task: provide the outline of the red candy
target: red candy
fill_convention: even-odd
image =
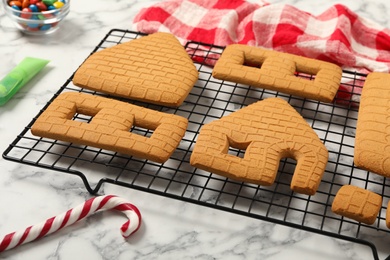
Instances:
[[[53,14],[49,13],[42,13],[43,16],[47,19],[54,18],[55,16]]]
[[[42,2],[38,2],[34,5],[36,5],[40,11],[46,11],[47,10],[47,6]],[[31,4],[31,1],[30,2]]]
[[[30,8],[24,8],[22,9],[21,18],[27,19],[30,19],[32,16],[32,12]]]

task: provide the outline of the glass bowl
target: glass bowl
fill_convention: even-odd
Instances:
[[[2,0],[3,7],[7,16],[12,20],[18,29],[27,34],[36,35],[43,35],[52,33],[60,28],[59,26],[64,18],[67,16],[70,10],[70,0],[66,0],[52,1],[48,0],[40,1],[31,1],[31,3],[40,2],[40,3],[61,2],[60,4],[50,5],[45,5],[47,9],[46,11],[43,7],[41,12],[35,7],[28,6],[27,9],[17,6],[10,6],[9,3],[13,4],[16,2],[23,3],[27,0],[23,0],[15,1],[6,0]],[[56,5],[59,9],[54,9]],[[30,4],[30,1],[26,1]]]

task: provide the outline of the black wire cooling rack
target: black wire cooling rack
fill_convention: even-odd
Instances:
[[[334,103],[329,104],[214,79],[211,75],[212,68],[205,63],[211,64],[217,60],[224,48],[200,43],[191,42],[184,46],[195,62],[199,72],[199,79],[182,106],[175,109],[122,99],[121,100],[168,113],[172,113],[188,118],[189,122],[188,129],[178,148],[167,162],[162,164],[140,159],[101,149],[33,136],[29,130],[36,118],[17,136],[4,153],[3,157],[8,160],[79,176],[89,193],[96,194],[105,182],[185,201],[316,233],[369,246],[375,259],[379,259],[374,238],[380,234],[380,241],[390,241],[390,231],[385,225],[386,205],[390,196],[390,186],[384,177],[356,168],[353,163],[353,159],[355,128],[358,114],[358,94],[351,96],[351,92],[358,93],[365,80],[365,75],[346,71],[343,73],[342,88]],[[329,151],[329,161],[321,184],[315,196],[302,195],[291,191],[290,183],[295,167],[295,161],[288,159],[282,159],[275,183],[268,187],[239,182],[192,167],[188,162],[200,129],[204,125],[259,100],[276,96],[285,99],[306,119],[324,143]],[[331,204],[340,186],[351,184],[379,193],[383,198],[383,204],[375,224],[367,225],[336,215],[331,210]],[[110,31],[93,52],[144,36],[140,33],[115,29]],[[41,111],[45,110],[52,100],[63,91],[75,91],[98,95],[102,94],[79,88],[73,85],[71,76]],[[147,136],[151,136],[151,131],[135,127],[131,131]],[[88,122],[92,118],[77,113],[73,119]],[[241,157],[246,152],[231,148],[228,152]],[[297,74],[310,80],[310,76]]]

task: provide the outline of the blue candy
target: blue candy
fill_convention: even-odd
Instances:
[[[32,4],[28,7],[30,8],[32,12],[39,12],[39,9],[36,5]]]
[[[40,29],[41,31],[45,31],[50,29],[52,26],[49,24],[45,24],[41,26]]]
[[[16,10],[19,11],[21,10],[19,6],[15,5],[14,5],[10,7],[14,9]]]
[[[39,24],[37,23],[31,23],[26,25],[29,27],[32,28],[38,28],[39,26]]]

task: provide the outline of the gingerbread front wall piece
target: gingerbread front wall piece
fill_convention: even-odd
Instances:
[[[60,94],[38,118],[32,126],[31,131],[34,135],[85,145],[91,146],[114,151],[133,156],[158,162],[166,162],[177,147],[185,133],[188,124],[188,120],[180,116],[156,111],[120,101],[102,97],[81,93],[69,92]],[[130,132],[133,125],[154,131],[150,137],[148,137]],[[89,123],[73,120],[72,119],[76,113],[87,115],[93,117]]]
[[[281,158],[290,157],[297,160],[297,164],[291,184],[291,189],[296,192],[311,195],[315,194],[321,181],[328,159],[328,151],[317,135],[297,111],[284,100],[277,98],[270,98],[250,105],[229,115],[205,125],[202,127],[190,159],[191,165],[205,170],[237,180],[263,185],[273,185]],[[228,154],[229,147],[246,150],[243,158]]]

